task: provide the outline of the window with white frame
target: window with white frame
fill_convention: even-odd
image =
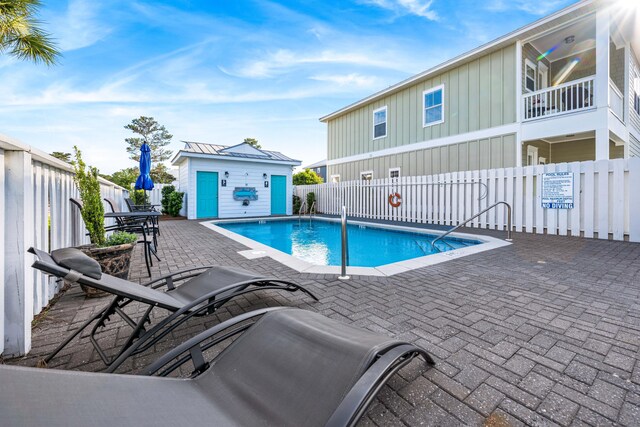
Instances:
[[[364,171],[362,172],[361,173],[361,180],[366,181],[371,181],[373,177],[373,171]]]
[[[336,183],[340,182],[340,175],[331,175],[330,178],[332,183]]]
[[[532,62],[526,58],[525,63],[525,89],[529,92],[534,92],[536,89],[536,84],[537,74],[536,65]]]
[[[384,106],[373,111],[373,139],[383,138],[387,136],[387,106]]]
[[[400,168],[390,168],[389,171],[389,178],[399,178],[400,176]]]
[[[423,126],[425,127],[445,122],[444,121],[444,84],[423,92]]]

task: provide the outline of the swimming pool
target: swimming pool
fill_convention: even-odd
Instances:
[[[327,221],[291,219],[293,220],[219,223],[218,226],[266,245],[315,265],[341,266],[341,224]],[[349,224],[347,228],[348,235],[349,265],[359,267],[374,267],[479,244],[479,241],[456,238],[446,238],[446,242],[438,241],[435,251],[430,242],[435,239],[437,235],[385,229],[367,225]]]
[[[299,272],[319,274],[339,274],[341,256],[340,219],[321,217],[296,219],[285,218],[264,218],[220,220],[200,222],[204,226],[240,243],[251,249],[237,251],[243,256],[250,259],[269,257]],[[372,223],[350,220],[348,229],[349,243],[349,263],[347,269],[348,275],[390,276],[399,273],[436,264],[511,244],[493,237],[453,232],[446,240],[456,249],[449,248],[444,243],[437,243],[444,252],[432,253],[430,241],[443,232],[401,225]]]

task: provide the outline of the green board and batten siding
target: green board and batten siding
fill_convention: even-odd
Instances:
[[[328,121],[328,160],[336,159],[461,134],[516,122],[515,102],[516,98],[516,48],[512,45],[496,51],[403,89]],[[444,123],[423,128],[422,96],[423,91],[444,84]],[[373,141],[373,110],[387,105],[387,136]],[[339,174],[344,165],[329,166],[328,174]],[[483,161],[479,157],[470,159],[471,163]],[[341,176],[342,180],[357,178],[350,176]],[[488,140],[487,144],[494,145],[498,142]],[[438,150],[449,150],[449,147],[438,147]],[[455,150],[464,150],[464,143]],[[509,164],[500,164],[495,167],[509,166]],[[512,155],[515,166],[515,151]]]
[[[360,172],[373,170],[373,179],[387,178],[389,168],[401,168],[401,176],[410,176],[427,175],[458,171],[508,167],[516,166],[516,142],[515,133],[494,138],[465,142],[392,155],[339,164],[331,166],[331,174],[340,175],[342,180],[360,179]]]

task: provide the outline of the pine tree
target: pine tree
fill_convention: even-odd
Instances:
[[[155,164],[169,159],[173,151],[162,148],[169,145],[173,136],[161,125],[152,117],[140,116],[124,127],[141,136],[142,137],[132,137],[124,139],[127,144],[126,150],[132,160],[138,162],[140,158],[140,148],[145,141],[151,149],[151,159]]]

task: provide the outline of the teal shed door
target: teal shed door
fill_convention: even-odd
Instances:
[[[197,196],[197,207],[196,218],[203,218],[218,217],[218,172],[197,172],[196,186]]]
[[[286,215],[286,208],[287,204],[286,195],[286,176],[272,175],[271,178],[271,215]]]

